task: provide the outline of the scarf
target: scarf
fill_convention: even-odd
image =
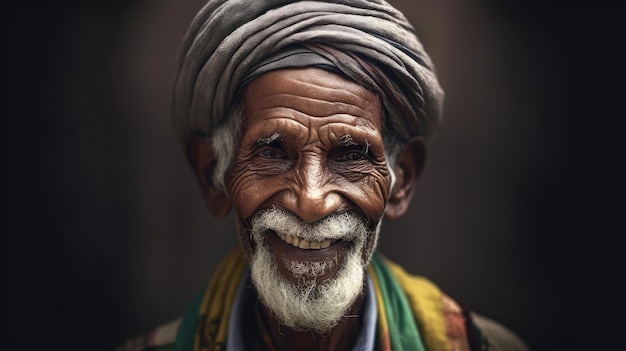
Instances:
[[[430,281],[422,277],[410,275],[398,265],[375,251],[368,269],[374,285],[378,310],[377,351],[400,351],[404,350],[431,351],[480,350],[481,339],[478,330],[472,326],[467,312],[462,309],[452,300],[444,294]],[[228,254],[218,266],[206,289],[194,299],[185,313],[179,329],[174,351],[219,351],[224,349],[228,333],[228,322],[237,288],[248,264],[242,249],[238,246]]]

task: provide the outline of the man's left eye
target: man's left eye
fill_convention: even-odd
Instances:
[[[336,157],[336,161],[340,162],[353,161],[358,161],[366,159],[367,157],[365,154],[359,151],[350,151]]]
[[[275,149],[271,148],[265,148],[267,149],[263,149],[260,153],[260,157],[261,156],[264,158],[270,159],[279,158],[282,156],[282,153],[279,151]]]

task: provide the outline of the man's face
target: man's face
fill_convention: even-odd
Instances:
[[[262,249],[278,278],[303,291],[303,286],[324,285],[337,280],[347,268],[351,256],[362,272],[375,246],[378,226],[384,212],[390,189],[391,177],[386,163],[382,135],[382,108],[377,96],[361,86],[338,75],[316,68],[273,71],[258,77],[248,86],[244,98],[244,116],[242,124],[240,145],[234,167],[227,179],[227,188],[239,222],[239,235],[246,253],[254,263],[255,255]],[[360,286],[364,280],[360,274]]]

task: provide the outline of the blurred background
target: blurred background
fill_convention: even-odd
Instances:
[[[610,152],[620,130],[611,123],[624,117],[621,109],[610,109],[621,97],[615,65],[621,57],[612,36],[618,25],[606,16],[616,11],[561,2],[392,0],[409,17],[436,66],[438,75],[447,95],[443,123],[431,142],[428,163],[407,217],[384,224],[379,249],[411,272],[429,277],[450,295],[517,332],[535,350],[607,349],[616,344],[622,295],[616,287],[621,249],[609,240],[625,233],[612,227],[623,212],[615,184],[622,178],[609,170],[625,158]],[[200,0],[172,1],[158,0],[96,1],[16,2],[5,9],[3,57],[3,145],[5,268],[6,343],[26,349],[43,348],[107,350],[180,315],[191,298],[202,288],[225,251],[236,245],[231,217],[220,221],[209,216],[170,122],[171,86],[179,45],[189,22],[204,2]]]

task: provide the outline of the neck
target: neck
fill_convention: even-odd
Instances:
[[[325,350],[350,350],[355,343],[360,331],[363,318],[364,296],[360,296],[355,302],[342,320],[327,334],[319,334],[315,332],[294,330],[281,325],[264,307],[260,306],[260,314],[274,343],[277,351],[286,350],[300,350],[304,351]]]

